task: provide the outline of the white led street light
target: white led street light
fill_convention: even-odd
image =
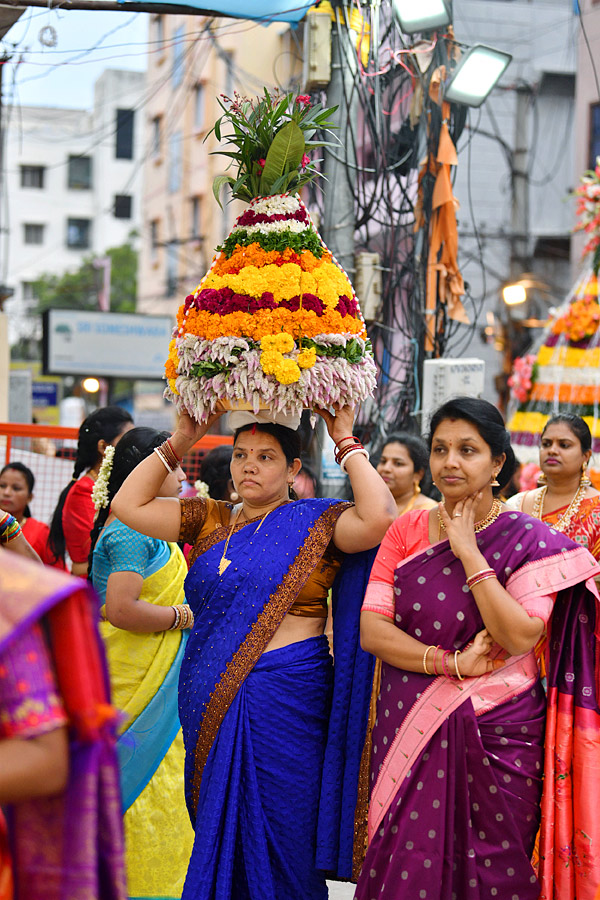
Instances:
[[[402,31],[406,34],[433,30],[450,24],[452,20],[449,4],[446,0],[393,0],[394,6]]]
[[[462,58],[444,88],[444,100],[473,107],[479,107],[483,103],[506,69],[513,57],[509,54],[478,43],[468,50]]]

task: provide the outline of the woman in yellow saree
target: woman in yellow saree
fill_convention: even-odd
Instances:
[[[129,473],[165,439],[165,434],[141,427],[129,431],[103,465],[93,496],[99,512],[92,535],[91,578],[103,602],[101,629],[107,653],[114,705],[124,714],[118,744],[125,831],[128,893],[131,900],[173,900],[180,898],[194,836],[185,807],[183,781],[184,751],[177,708],[177,688],[181,661],[193,616],[184,602],[183,583],[188,569],[178,544],[149,538],[124,525],[109,512],[111,499]],[[166,476],[160,495],[178,496],[184,476],[180,468]]]

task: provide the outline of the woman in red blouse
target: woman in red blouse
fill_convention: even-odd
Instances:
[[[64,559],[55,557],[50,550],[48,543],[50,531],[48,526],[43,522],[32,517],[29,505],[33,498],[35,479],[33,472],[21,462],[9,462],[0,472],[0,507],[13,516],[19,522],[23,535],[39,556],[43,563],[65,569]]]
[[[127,411],[117,406],[109,406],[95,410],[84,421],[80,427],[72,480],[62,491],[51,522],[49,546],[52,553],[62,559],[67,552],[72,564],[71,569],[73,574],[86,577],[90,547],[90,537],[95,511],[91,496],[92,490],[101,465],[105,449],[108,444],[115,446],[122,435],[133,427],[133,419]]]

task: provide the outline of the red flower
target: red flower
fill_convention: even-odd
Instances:
[[[303,108],[309,107],[311,104],[311,99],[309,95],[298,95],[295,101],[297,105],[302,105]]]
[[[266,159],[262,158],[260,159],[259,159],[258,163],[262,169],[264,167],[266,163]]]
[[[302,158],[301,164],[302,168],[306,168],[310,161],[310,157],[305,153]]]

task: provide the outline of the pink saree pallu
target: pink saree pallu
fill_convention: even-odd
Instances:
[[[580,765],[584,758],[555,760],[554,748],[564,751],[565,729],[558,723],[554,742],[544,750],[547,703],[534,652],[508,659],[502,668],[481,677],[460,681],[400,670],[384,663],[372,740],[367,853],[356,891],[357,900],[539,900],[543,885],[552,885],[567,846],[582,865],[566,891],[544,894],[549,900],[592,900],[599,882],[600,791],[595,804],[589,802]],[[532,615],[545,616],[556,596],[549,647],[548,674],[551,693],[555,682],[589,687],[588,708],[579,707],[566,725],[587,723],[597,712],[595,613],[597,598],[584,582],[599,571],[591,555],[561,535],[521,513],[504,513],[477,537],[479,548],[513,597]],[[442,645],[446,650],[463,649],[484,624],[465,581],[464,570],[446,541],[429,548],[428,543],[400,562],[394,573],[395,621],[399,628],[426,644]],[[565,793],[561,833],[562,853],[548,842],[556,823],[545,811],[541,850],[541,883],[531,861],[540,821],[544,768],[561,770],[544,793],[544,807],[555,809],[555,787],[564,785],[566,767],[573,784]],[[591,658],[570,683],[563,680],[575,647],[579,655],[585,645]],[[586,763],[594,752],[600,765],[599,733],[593,726]],[[567,627],[573,630],[573,615],[585,635],[565,634]],[[580,831],[592,832],[582,855]],[[410,513],[405,528],[413,527],[420,513]]]

